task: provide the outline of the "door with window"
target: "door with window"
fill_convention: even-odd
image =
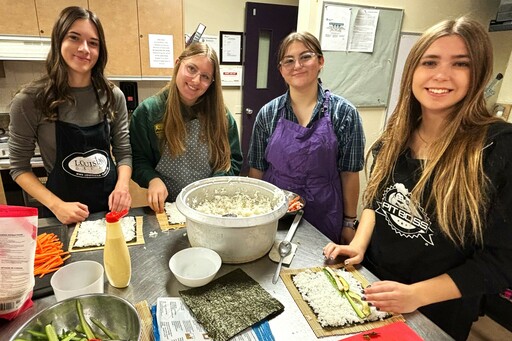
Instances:
[[[278,5],[246,2],[245,32],[245,51],[244,74],[244,85],[242,91],[242,135],[241,140],[244,162],[241,174],[246,175],[249,169],[247,158],[253,126],[256,116],[262,106],[268,102],[286,91],[286,85],[277,68],[278,63],[277,56],[279,45],[282,39],[292,32],[296,31],[298,11],[298,6]]]

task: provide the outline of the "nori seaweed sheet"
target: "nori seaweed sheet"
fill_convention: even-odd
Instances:
[[[271,315],[283,312],[284,306],[278,300],[274,298],[253,279],[239,268],[213,281],[205,286],[178,292],[197,320],[206,330],[211,338],[217,341],[225,341],[247,328]]]

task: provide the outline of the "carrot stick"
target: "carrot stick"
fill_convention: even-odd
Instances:
[[[63,243],[59,240],[58,236],[53,233],[42,233],[37,237],[36,244],[36,252],[34,262],[34,275],[39,275],[40,278],[47,274],[58,270],[70,256],[69,252],[63,250]]]

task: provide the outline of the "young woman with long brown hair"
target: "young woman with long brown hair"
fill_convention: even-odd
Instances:
[[[205,43],[193,43],[185,49],[176,61],[171,81],[157,94],[143,101],[133,113],[130,129],[134,169],[133,178],[142,188],[148,188],[147,197],[149,206],[156,212],[163,212],[165,201],[173,202],[183,187],[195,181],[216,175],[239,175],[242,161],[238,132],[235,120],[225,106],[223,99],[218,58],[215,51]]]
[[[90,213],[109,210],[120,211],[130,208],[131,200],[129,185],[132,158],[129,138],[128,115],[124,96],[120,89],[105,78],[104,71],[107,61],[107,49],[102,25],[94,13],[86,9],[74,6],[65,8],[60,14],[52,30],[51,48],[46,61],[46,74],[22,89],[12,101],[10,113],[9,140],[11,175],[21,188],[45,206],[40,212],[40,216],[55,216],[63,223],[67,224],[85,220]],[[37,141],[39,146],[44,166],[49,175],[46,186],[42,185],[33,172],[30,162]]]
[[[339,255],[349,256],[345,263],[357,264],[362,262],[382,280],[365,289],[365,300],[382,310],[406,314],[418,309],[457,340],[466,340],[472,324],[479,317],[482,299],[486,294],[496,294],[512,284],[512,209],[512,125],[492,115],[486,108],[484,90],[492,71],[492,47],[486,29],[479,23],[464,16],[454,20],[446,20],[427,30],[413,47],[406,61],[398,104],[381,136],[372,146],[373,163],[367,188],[364,193],[364,210],[359,228],[352,242],[347,246],[330,243],[324,249],[324,256],[333,259]]]

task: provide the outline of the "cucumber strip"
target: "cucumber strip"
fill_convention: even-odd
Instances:
[[[76,306],[79,317],[80,323],[82,327],[87,338],[88,339],[92,339],[96,338],[91,328],[85,318],[80,300],[76,299]]]
[[[75,337],[77,333],[75,332],[70,332],[67,336],[61,339],[61,341],[70,341]]]
[[[59,339],[57,334],[54,328],[51,324],[49,324],[45,326],[45,328],[46,336],[48,337],[48,341],[59,341]]]
[[[346,292],[345,291],[345,295],[350,304],[358,316],[362,319],[363,319],[366,317],[365,315],[357,306],[350,295]]]
[[[338,291],[342,295],[346,297],[353,309],[355,311],[359,318],[363,319],[370,315],[364,312],[364,304],[360,304],[363,306],[363,310],[360,309],[353,300],[350,294],[356,294],[349,290],[349,286],[347,281],[342,277],[337,275],[333,270],[328,267],[323,267],[323,271],[326,275],[331,283]],[[363,302],[360,297],[357,298],[358,302]]]
[[[110,340],[119,339],[119,337],[113,332],[106,327],[102,322],[97,319],[93,317],[91,317],[91,321],[98,327],[103,331]]]

